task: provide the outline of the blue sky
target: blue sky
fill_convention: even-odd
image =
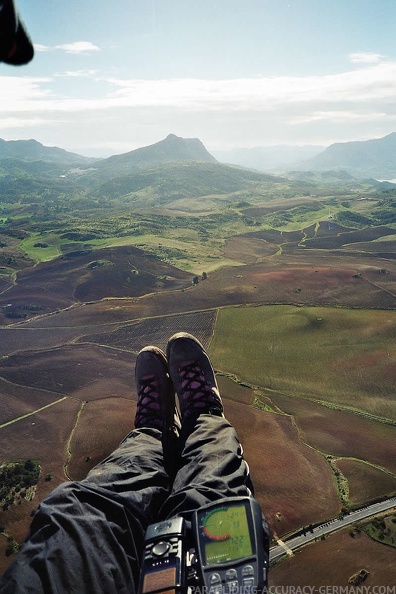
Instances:
[[[170,133],[185,137],[199,137],[209,150],[287,144],[321,144],[380,137],[396,130],[396,0],[106,0],[17,0],[18,8],[36,46],[35,60],[29,65],[17,68],[0,63],[0,137],[9,140],[34,138],[46,145],[54,145],[86,155],[103,156],[124,152],[159,141]]]

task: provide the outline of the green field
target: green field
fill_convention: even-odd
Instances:
[[[42,262],[49,261],[61,255],[61,246],[63,242],[56,236],[46,237],[39,234],[35,234],[25,239],[21,243],[21,248],[28,256],[28,257],[37,262]],[[42,246],[46,245],[46,247]]]
[[[214,337],[211,346],[211,353],[216,369],[237,375],[241,380],[267,389],[326,402],[358,410],[377,416],[396,420],[396,402],[394,391],[396,376],[396,317],[394,311],[366,310],[354,310],[324,307],[301,307],[282,305],[246,307],[220,309]]]

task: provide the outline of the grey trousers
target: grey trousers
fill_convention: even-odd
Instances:
[[[179,438],[180,454],[175,453],[176,469],[173,477],[168,470],[170,460],[165,460],[160,431],[148,428],[133,430],[110,456],[90,471],[86,478],[79,482],[67,482],[55,489],[41,504],[32,522],[28,536],[16,558],[0,581],[0,594],[34,593],[91,594],[133,594],[137,590],[144,533],[148,524],[178,515],[190,519],[192,512],[200,506],[223,497],[252,494],[253,488],[246,463],[235,430],[225,418],[208,415],[200,415],[192,432],[185,440]]]

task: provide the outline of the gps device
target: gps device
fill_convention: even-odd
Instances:
[[[139,594],[148,594],[156,592],[165,592],[169,594],[178,594],[185,591],[185,520],[181,517],[177,517],[154,524],[148,526],[145,536],[144,549],[139,588]]]
[[[219,500],[200,508],[193,514],[193,525],[196,548],[201,574],[201,578],[208,594],[255,594],[265,589],[267,585],[267,580],[269,556],[267,535],[264,530],[262,513],[258,502],[250,497],[235,497]]]

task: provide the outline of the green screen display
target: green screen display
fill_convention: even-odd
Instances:
[[[245,506],[237,504],[229,507],[225,506],[217,508],[207,513],[203,519],[202,528],[205,539],[204,549],[207,565],[227,562],[252,555],[252,545],[250,536],[247,516]]]

